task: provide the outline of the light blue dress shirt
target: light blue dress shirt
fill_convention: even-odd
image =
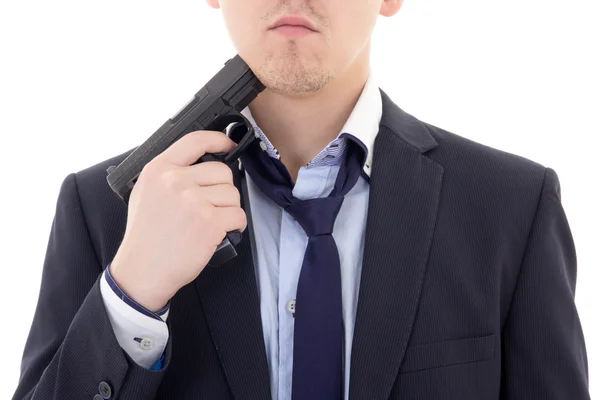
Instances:
[[[272,400],[291,400],[294,320],[293,314],[296,289],[308,239],[302,227],[288,214],[261,192],[246,172],[257,254],[256,274],[258,278],[263,332],[271,379]],[[345,342],[345,398],[348,398],[351,347],[358,296],[368,206],[370,161],[372,157],[367,157],[362,176],[346,196],[335,222],[332,234],[337,245],[340,258],[342,285],[342,301]],[[327,197],[333,188],[339,168],[345,154],[346,139],[336,138],[307,165],[300,168],[292,194],[299,199]],[[352,134],[370,155],[375,136],[378,131],[381,114],[381,95],[371,76],[354,110],[341,132]],[[261,146],[272,157],[278,158],[279,154],[252,118],[250,111],[246,109],[243,113],[255,127],[258,137],[266,144]]]
[[[256,247],[256,273],[259,286],[260,306],[265,345],[270,374],[272,400],[290,400],[293,362],[294,302],[298,279],[308,240],[304,231],[295,220],[261,192],[246,173],[250,208]],[[340,133],[349,133],[366,151],[366,160],[361,176],[345,198],[334,225],[333,236],[338,248],[341,268],[345,350],[345,400],[348,396],[351,350],[360,280],[369,194],[369,179],[372,161],[372,150],[382,113],[382,102],[379,90],[371,73],[356,104]],[[163,321],[136,311],[111,289],[105,278],[101,286],[101,291],[115,334],[122,348],[139,364],[149,368],[160,359],[168,339],[168,332]],[[300,168],[292,194],[299,199],[326,197],[332,189],[348,143],[346,139],[340,139],[339,135],[307,165]],[[257,136],[262,140],[261,147],[272,157],[279,158],[279,154],[255,122],[247,107],[242,112],[255,127]],[[143,350],[131,337],[137,337],[152,345]],[[135,325],[123,318],[135,312]]]

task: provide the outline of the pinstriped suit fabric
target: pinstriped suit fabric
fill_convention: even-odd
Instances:
[[[375,142],[364,256],[351,357],[350,400],[416,399],[473,400],[589,399],[586,350],[574,300],[576,276],[576,251],[561,201],[558,173],[531,160],[488,147],[423,122],[400,109],[382,91],[383,109],[381,128]],[[123,160],[130,151],[66,177],[61,188],[48,244],[38,304],[25,350],[16,399],[92,399],[102,381],[112,386],[112,399],[270,399],[269,378],[261,326],[258,294],[248,234],[239,245],[239,255],[221,268],[206,268],[195,281],[181,289],[173,299],[168,323],[170,334],[163,371],[147,371],[133,363],[117,344],[100,296],[98,281],[103,266],[111,262],[123,236],[128,211],[106,184],[106,168]]]

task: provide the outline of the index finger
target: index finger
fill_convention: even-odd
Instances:
[[[162,153],[158,157],[173,165],[182,166],[190,166],[202,156],[207,153],[230,152],[238,145],[222,132],[217,131],[201,130],[190,132],[176,141]]]

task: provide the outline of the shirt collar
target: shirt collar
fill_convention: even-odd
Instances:
[[[382,101],[381,94],[371,71],[360,96],[352,112],[337,137],[333,140],[304,167],[308,168],[326,165],[339,165],[345,153],[348,138],[359,144],[366,154],[363,171],[369,177],[372,166],[373,149],[375,138],[379,130],[379,126],[382,114]],[[248,119],[255,129],[255,136],[261,140],[261,146],[271,157],[279,159],[279,154],[262,130],[257,125],[247,106],[241,113]]]

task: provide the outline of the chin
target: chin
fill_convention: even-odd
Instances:
[[[317,92],[327,85],[331,81],[332,77],[331,73],[325,66],[322,60],[311,57],[305,57],[297,51],[291,51],[279,52],[271,51],[264,58],[255,60],[251,66],[256,75],[267,88],[277,93],[292,95],[308,94]]]

